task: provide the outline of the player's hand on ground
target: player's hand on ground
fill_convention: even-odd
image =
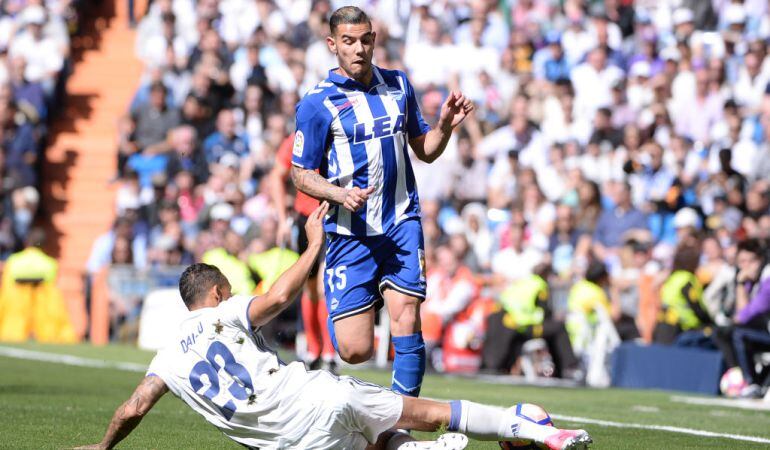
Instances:
[[[76,447],[72,450],[100,450],[106,448],[99,444],[91,444],[93,445],[89,445]]]
[[[473,111],[474,107],[473,102],[458,91],[451,91],[448,97],[442,106],[441,110],[439,123],[444,130],[449,131],[457,126]]]
[[[329,202],[323,201],[308,218],[305,227],[307,237],[309,245],[315,244],[319,244],[324,240],[323,220],[329,208]]]
[[[363,189],[356,187],[347,190],[347,195],[343,204],[346,209],[352,212],[356,211],[363,207],[369,197],[374,191],[374,187],[370,186],[370,187]]]

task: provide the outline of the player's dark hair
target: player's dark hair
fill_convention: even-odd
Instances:
[[[329,22],[330,31],[332,35],[336,34],[337,27],[342,24],[371,24],[371,21],[369,17],[364,11],[357,7],[353,6],[347,6],[337,9],[331,16]]]
[[[179,290],[184,303],[188,308],[204,298],[207,292],[214,286],[224,286],[227,282],[226,278],[216,266],[203,263],[197,263],[189,266],[182,274],[179,281]]]

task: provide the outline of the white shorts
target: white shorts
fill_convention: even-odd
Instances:
[[[403,398],[391,390],[347,376],[338,377],[324,371],[315,371],[305,372],[300,363],[292,363],[284,369],[286,377],[283,384],[285,390],[290,386],[302,386],[283,397],[281,414],[283,423],[273,430],[278,439],[268,445],[261,445],[261,449],[306,449],[363,450],[370,444],[375,443],[381,433],[394,427],[401,416],[403,408]]]
[[[297,447],[304,449],[338,449],[353,450],[364,449],[370,444],[375,443],[381,433],[394,427],[401,416],[403,407],[403,399],[399,394],[379,386],[361,381],[355,378],[347,376],[336,377],[327,372],[320,372],[316,379],[306,387],[324,398],[317,420]]]

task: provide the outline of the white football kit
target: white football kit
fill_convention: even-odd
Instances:
[[[344,376],[338,377],[323,371],[307,371],[301,362],[284,364],[266,344],[260,332],[251,328],[247,313],[250,301],[259,301],[259,297],[235,296],[215,307],[191,311],[181,324],[175,339],[158,352],[149,366],[147,374],[160,377],[172,392],[226,435],[245,446],[263,449],[361,449],[376,441],[379,434],[393,427],[401,416],[403,401],[399,395],[387,389]]]

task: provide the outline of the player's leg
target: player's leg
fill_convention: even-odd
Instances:
[[[444,426],[450,431],[460,432],[474,439],[484,441],[500,441],[526,439],[547,445],[551,449],[564,449],[583,448],[592,440],[584,430],[562,430],[528,421],[505,409],[462,400],[448,403],[404,396],[401,416],[395,427],[432,432]]]
[[[405,395],[418,397],[426,365],[426,350],[421,330],[420,313],[420,305],[425,297],[425,280],[424,245],[421,225],[418,219],[408,219],[399,224],[386,235],[386,242],[378,251],[376,255],[380,269],[380,280],[379,287],[390,315],[390,326],[395,354],[393,369],[392,389]]]
[[[326,264],[324,272],[326,304],[329,312],[329,330],[332,343],[343,360],[352,364],[362,363],[370,359],[373,353],[374,317],[375,304],[381,299],[377,291],[376,278],[377,267],[371,249],[376,242],[370,238],[366,240],[329,234],[327,238]]]
[[[436,441],[424,441],[418,442],[408,434],[393,428],[401,416],[404,404],[403,396],[381,386],[359,380],[353,377],[345,376],[332,378],[324,376],[325,372],[320,372],[314,386],[310,387],[314,392],[321,390],[328,400],[322,402],[319,407],[328,411],[327,417],[333,420],[324,422],[330,441],[336,441],[331,448],[366,448],[366,450],[464,450],[468,439],[453,433],[441,435]],[[364,441],[369,444],[361,446]]]
[[[330,330],[333,341],[341,358],[346,362],[352,364],[358,364],[368,361],[373,356],[374,348],[373,344],[374,336],[374,308],[371,308],[361,313],[333,321]]]
[[[383,294],[390,318],[390,327],[395,354],[393,365],[392,389],[402,394],[417,397],[419,394],[426,366],[426,353],[425,344],[421,331],[420,314],[419,310],[421,299],[402,293],[390,288],[385,288]]]

